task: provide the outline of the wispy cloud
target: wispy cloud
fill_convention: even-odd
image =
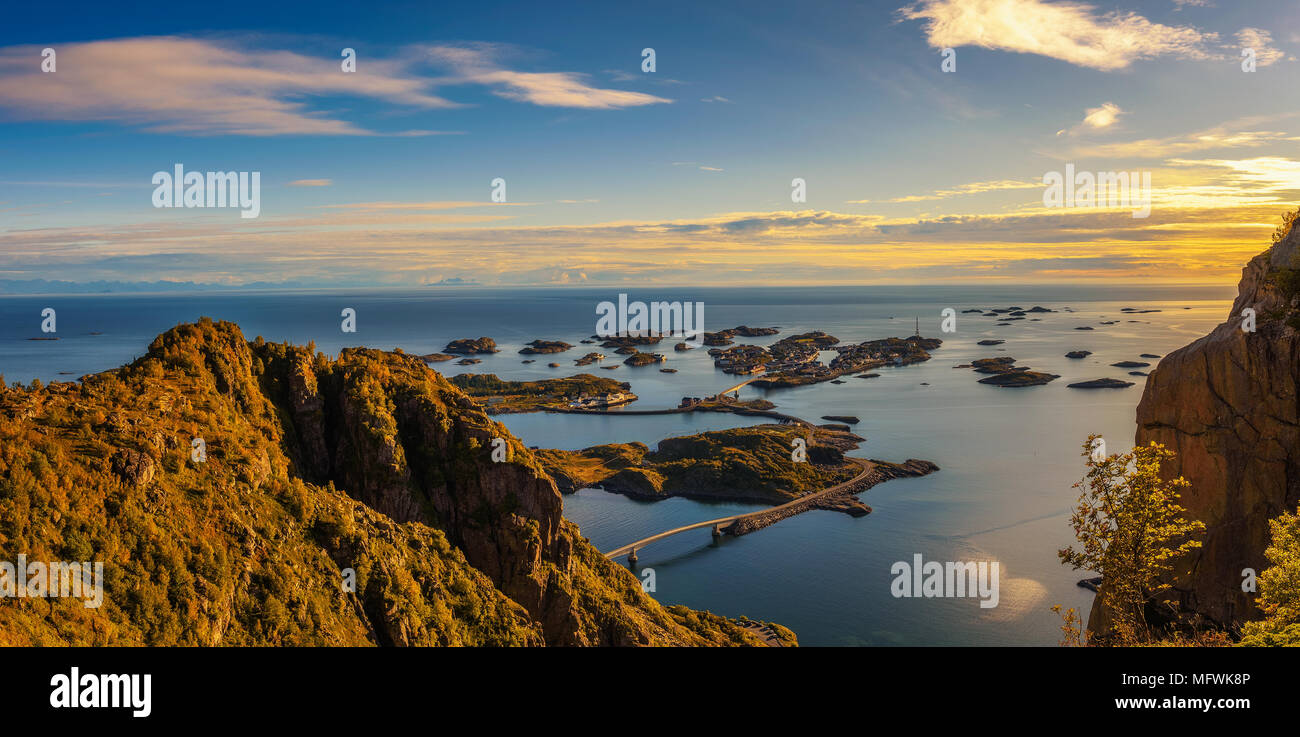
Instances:
[[[1165,56],[1196,59],[1213,57],[1204,46],[1217,40],[1217,34],[1202,32],[1190,27],[1174,27],[1155,23],[1133,12],[1100,12],[1093,6],[1081,3],[1038,0],[921,0],[899,10],[900,17],[910,20],[924,20],[928,43],[935,48],[970,46],[1050,57],[1080,66],[1106,71],[1123,69],[1137,60]]]
[[[1255,53],[1257,67],[1269,66],[1286,58],[1287,54],[1274,46],[1271,34],[1267,30],[1256,28],[1244,28],[1235,34],[1243,49],[1252,49]]]
[[[291,279],[323,285],[411,284],[436,282],[450,275],[491,285],[600,283],[838,283],[911,280],[1114,278],[1116,270],[1133,279],[1222,281],[1235,277],[1242,261],[1260,250],[1283,207],[1276,202],[1238,203],[1212,199],[1200,207],[1157,207],[1147,220],[1134,220],[1127,211],[1041,209],[1022,213],[890,218],[821,210],[734,212],[693,219],[558,226],[486,224],[436,213],[324,211],[298,219],[265,217],[254,223],[189,218],[105,227],[86,226],[0,230],[0,260],[11,278],[47,278],[51,272],[71,280],[132,279],[146,267],[152,278],[234,284]],[[1284,160],[1241,162],[1188,161],[1188,165],[1257,178],[1267,187],[1283,186],[1298,165]]]
[[[1224,170],[1229,173],[1226,184],[1236,191],[1257,196],[1284,193],[1294,196],[1300,193],[1300,161],[1277,157],[1255,157],[1257,158],[1235,160],[1215,159],[1192,160],[1184,159],[1172,159],[1168,163],[1178,166],[1212,167]]]
[[[724,168],[707,165],[692,161],[683,161],[679,162],[672,162],[672,166],[679,167],[694,167],[700,171],[711,172],[722,172],[726,170]]]
[[[1058,131],[1056,135],[1076,135],[1083,132],[1103,130],[1114,126],[1125,112],[1119,106],[1112,102],[1105,102],[1101,106],[1087,109],[1084,119],[1078,124],[1071,128]]]
[[[39,58],[40,48],[31,46],[0,48],[0,107],[11,117],[36,120],[111,121],[137,126],[151,132],[197,135],[373,135],[372,131],[310,108],[304,98],[327,95],[354,95],[417,108],[447,108],[455,104],[429,91],[430,81],[411,76],[396,62],[373,60],[354,74],[342,73],[337,61],[317,59],[286,51],[251,51],[232,43],[177,37],[145,37],[56,45],[58,72],[45,74],[30,60]]]
[[[1086,143],[1056,152],[1044,152],[1056,158],[1082,158],[1087,157],[1137,159],[1158,159],[1215,149],[1254,148],[1281,143],[1300,141],[1300,137],[1283,131],[1262,129],[1285,119],[1294,119],[1298,114],[1246,118],[1227,122],[1211,128],[1183,134],[1106,143]]]
[[[512,202],[500,203],[485,201],[440,201],[408,202],[381,201],[369,202],[347,203],[318,206],[323,209],[341,209],[357,211],[426,211],[485,207],[492,208],[530,206],[536,203],[520,202]]]
[[[672,100],[644,93],[595,87],[586,81],[588,75],[571,72],[521,72],[503,68],[498,61],[499,47],[487,44],[457,46],[434,46],[427,49],[428,57],[453,69],[452,83],[470,83],[487,85],[498,97],[550,107],[609,109],[631,107],[673,102]]]
[[[943,200],[955,197],[998,191],[1033,189],[1040,189],[1044,186],[1038,181],[1004,180],[992,180],[962,184],[952,188],[936,190],[927,194],[909,195],[875,201],[866,199],[848,201],[848,204],[891,203],[903,203],[938,200]]]
[[[500,97],[543,106],[617,108],[670,101],[641,93],[591,87],[573,72],[519,72],[494,64],[484,49],[437,47],[425,54],[407,48],[391,59],[367,58],[351,73],[342,72],[339,59],[313,57],[289,51],[263,49],[236,39],[215,40],[173,36],[128,38],[56,45],[58,71],[41,73],[39,45],[0,48],[0,113],[13,120],[106,121],[137,127],[149,132],[194,135],[275,136],[279,135],[418,136],[448,133],[430,130],[374,131],[344,119],[339,112],[320,108],[324,98],[360,97],[414,110],[455,108],[462,105],[438,93],[440,87],[471,84],[486,85]],[[428,66],[434,60],[453,67],[450,75],[434,76]]]
[[[322,187],[331,186],[333,183],[332,179],[302,179],[290,182],[288,186],[303,187]]]

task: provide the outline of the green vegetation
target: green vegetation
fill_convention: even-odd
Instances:
[[[495,589],[490,579],[470,566],[442,532],[418,523],[398,524],[330,487],[313,486],[289,474],[289,463],[277,445],[280,434],[275,410],[259,391],[249,353],[236,332],[207,321],[174,329],[154,342],[148,356],[123,369],[88,377],[83,385],[55,382],[46,389],[0,391],[0,559],[104,561],[105,603],[96,610],[72,599],[10,599],[0,620],[0,644],[173,645],[542,644],[542,633],[522,608]],[[192,462],[190,441],[201,436],[208,450],[205,463]],[[356,571],[355,593],[344,590],[344,568]],[[134,458],[136,474],[124,475],[121,461]]]
[[[640,498],[666,498],[672,496],[759,501],[773,504],[789,501],[806,492],[818,490],[851,479],[859,469],[845,462],[842,451],[830,444],[834,439],[857,438],[847,433],[780,425],[763,425],[664,439],[653,452],[642,443],[603,445],[574,452],[553,450],[539,451],[536,456],[565,490],[594,486]],[[808,463],[791,460],[795,438],[806,440]]]
[[[1300,209],[1282,214],[1281,222],[1272,235],[1272,243],[1275,245],[1283,240],[1289,235],[1297,220],[1300,219]]]
[[[95,610],[72,598],[7,599],[0,603],[0,644],[155,645],[704,645],[759,644],[760,640],[712,615],[665,609],[643,593],[636,577],[600,554],[561,516],[561,497],[528,449],[416,356],[348,348],[334,360],[305,347],[244,340],[236,325],[204,319],[158,336],[145,356],[124,368],[44,387],[0,388],[0,560],[85,560],[105,563],[104,603]],[[491,442],[505,439],[509,462],[490,462]],[[193,438],[204,439],[206,460],[191,459]],[[344,587],[346,568],[356,572],[355,592]]]
[[[1240,644],[1244,646],[1300,646],[1300,514],[1285,513],[1276,519],[1270,521],[1271,543],[1264,554],[1272,566],[1260,572],[1257,583],[1259,590],[1258,604],[1265,614],[1264,620],[1243,624]]]
[[[1266,277],[1283,297],[1284,306],[1267,314],[1267,318],[1273,320],[1284,320],[1292,329],[1300,330],[1300,312],[1296,308],[1297,299],[1300,295],[1300,264],[1294,263],[1295,256],[1293,255],[1291,264],[1283,267],[1273,267]],[[1272,242],[1275,247],[1290,234],[1300,216],[1300,209],[1282,215],[1282,221],[1273,234]]]
[[[550,407],[567,407],[569,401],[585,396],[591,396],[630,391],[630,384],[584,373],[570,377],[532,381],[505,381],[492,374],[463,374],[451,378],[452,383],[471,397],[483,404],[488,414],[516,413],[540,411]]]
[[[1186,510],[1178,504],[1181,490],[1189,485],[1183,477],[1165,481],[1160,475],[1161,465],[1175,454],[1157,443],[1135,448],[1129,453],[1109,455],[1095,460],[1092,455],[1100,436],[1092,435],[1082,446],[1088,473],[1075,487],[1084,488],[1070,520],[1080,547],[1059,550],[1060,560],[1076,569],[1094,571],[1104,578],[1098,593],[1109,621],[1105,632],[1094,631],[1090,644],[1135,645],[1156,639],[1147,621],[1146,610],[1168,586],[1175,561],[1202,543],[1192,538],[1204,532],[1204,523],[1186,520],[1181,514]],[[1080,629],[1069,618],[1073,610],[1066,612],[1065,633]]]

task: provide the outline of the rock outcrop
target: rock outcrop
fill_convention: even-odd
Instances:
[[[1173,581],[1173,598],[1181,610],[1225,626],[1262,616],[1249,593],[1242,592],[1242,569],[1262,570],[1268,565],[1263,554],[1269,540],[1268,520],[1296,508],[1300,498],[1300,409],[1296,385],[1300,379],[1300,323],[1296,285],[1300,284],[1300,228],[1292,228],[1289,234],[1244,267],[1238,295],[1225,322],[1204,337],[1166,356],[1149,376],[1137,413],[1136,443],[1160,442],[1178,454],[1165,474],[1184,477],[1191,483],[1181,496],[1190,517],[1204,522],[1207,528],[1202,547],[1190,556],[1190,573]],[[1250,329],[1247,309],[1255,312],[1255,331]]]
[[[489,337],[481,337],[475,340],[470,338],[454,340],[448,343],[443,352],[447,354],[490,354],[499,352],[493,339]]]
[[[0,561],[25,553],[45,559],[107,560],[105,606],[87,611],[78,602],[20,603],[12,616],[0,617],[0,644],[477,645],[669,645],[762,644],[738,622],[704,612],[661,606],[643,592],[637,577],[600,554],[562,514],[561,494],[528,448],[416,355],[346,348],[334,360],[305,347],[245,340],[236,325],[206,319],[159,335],[147,354],[128,367],[46,387],[0,388]],[[191,459],[191,438],[205,440],[206,460]],[[503,441],[507,458],[495,463],[491,454]]]

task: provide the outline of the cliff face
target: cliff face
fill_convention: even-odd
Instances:
[[[245,341],[236,325],[206,321],[173,329],[153,342],[147,355],[125,368],[46,387],[0,390],[0,560],[104,560],[106,604],[96,611],[69,600],[16,600],[18,616],[0,618],[0,642],[112,644],[758,644],[757,639],[731,620],[679,607],[664,608],[644,594],[634,575],[600,555],[564,518],[558,490],[523,445],[417,357],[363,349],[347,349],[334,361],[298,346]],[[207,457],[202,463],[191,459],[191,439],[204,438]],[[491,461],[494,438],[510,447],[509,461]],[[343,570],[356,571],[356,592],[342,586]]]
[[[1192,555],[1190,573],[1174,582],[1174,597],[1184,612],[1196,613],[1224,625],[1261,616],[1253,601],[1254,594],[1242,592],[1243,568],[1265,569],[1263,552],[1269,541],[1268,520],[1296,508],[1300,498],[1300,409],[1296,387],[1300,376],[1300,325],[1296,285],[1300,285],[1300,228],[1293,228],[1288,236],[1245,266],[1238,296],[1226,320],[1210,334],[1165,357],[1150,375],[1137,414],[1136,443],[1161,442],[1178,454],[1167,475],[1185,477],[1192,485],[1182,496],[1190,516],[1207,524],[1203,547]],[[1242,312],[1249,307],[1257,312],[1256,332],[1244,332]]]

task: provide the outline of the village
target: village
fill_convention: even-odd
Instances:
[[[569,402],[568,406],[572,409],[589,409],[604,408],[626,404],[638,399],[637,395],[630,392],[623,392],[619,391],[595,395],[584,394]]]
[[[866,370],[885,365],[905,365],[930,359],[928,350],[937,348],[942,341],[917,335],[906,338],[888,338],[847,345],[838,345],[839,339],[820,331],[785,338],[771,346],[739,345],[724,349],[716,348],[709,351],[717,368],[725,373],[744,376],[765,373],[763,385],[777,385],[788,382],[811,383],[833,379],[844,373]],[[838,355],[827,364],[818,360],[821,350],[834,350]]]

